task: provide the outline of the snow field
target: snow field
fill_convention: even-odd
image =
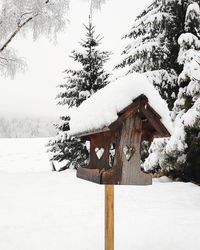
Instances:
[[[49,161],[49,157],[46,153],[47,149],[45,146],[49,140],[49,138],[30,138],[32,139],[22,138],[12,139],[8,138],[4,139],[0,138],[0,171],[13,172],[39,172],[52,170]]]
[[[20,161],[20,154],[18,154],[18,160],[12,165],[14,169],[11,173],[11,168],[7,171],[6,166],[2,167],[2,158],[5,164],[5,158],[0,157],[0,239],[0,250],[100,250],[104,249],[104,186],[95,184],[76,178],[75,171],[71,170],[59,173],[47,171],[49,164],[44,161],[45,151],[40,151],[43,147],[44,139],[24,139],[24,144],[18,139],[10,139],[7,145],[10,155],[14,155],[21,150],[24,154]],[[200,187],[190,183],[171,182],[163,176],[160,180],[154,180],[153,186],[115,186],[115,250],[196,250],[200,249],[199,229],[200,225]],[[32,173],[24,162],[25,154],[29,160],[30,167],[35,166]],[[39,159],[35,162],[36,156],[31,151],[36,149],[40,152]],[[5,145],[5,141],[0,140],[0,146]],[[28,169],[25,173],[25,165]],[[21,165],[23,171],[19,170]],[[9,146],[9,142],[13,147]]]

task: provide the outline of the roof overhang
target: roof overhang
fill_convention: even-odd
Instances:
[[[91,131],[87,131],[80,133],[73,134],[72,136],[81,137],[83,140],[84,136],[86,138],[95,134],[98,134],[111,131],[116,129],[122,124],[125,119],[137,113],[140,113],[144,120],[147,119],[149,128],[153,129],[155,132],[156,137],[169,137],[170,133],[161,121],[161,117],[150,105],[148,101],[148,99],[145,95],[141,95],[132,101],[132,103],[118,113],[118,119],[117,119],[108,126]]]

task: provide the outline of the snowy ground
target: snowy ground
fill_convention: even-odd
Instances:
[[[26,139],[22,138],[14,139],[4,139],[0,138],[0,171],[13,172],[41,172],[48,171],[51,169],[48,158],[49,160],[48,154],[46,154],[47,149],[45,146],[49,139],[47,138],[36,138]]]
[[[45,154],[45,147],[46,139],[5,139],[0,141],[0,241],[0,250],[100,250],[104,249],[103,217],[104,211],[103,203],[104,187],[77,179],[73,170],[60,173],[50,172],[48,158]],[[200,188],[192,184],[166,182],[164,178],[162,182],[154,181],[153,185],[148,187],[120,186],[115,187],[115,250],[200,250],[199,230],[200,226]]]

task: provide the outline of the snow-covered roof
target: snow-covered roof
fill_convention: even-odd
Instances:
[[[127,76],[122,77],[115,81],[109,84],[94,94],[84,102],[69,115],[71,115],[70,126],[70,135],[74,135],[98,130],[110,125],[110,124],[118,119],[118,113],[131,104],[134,99],[143,94],[149,99],[149,103],[152,107],[161,117],[162,122],[170,133],[172,129],[171,121],[167,104],[161,97],[157,90],[153,86],[144,75],[137,73],[133,73]]]

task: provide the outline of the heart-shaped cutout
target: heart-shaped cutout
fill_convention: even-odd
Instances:
[[[130,160],[135,152],[135,151],[134,147],[126,146],[123,148],[123,151],[128,162]]]
[[[104,148],[100,148],[96,147],[95,150],[96,156],[97,154],[98,159],[102,159],[101,158],[104,153]]]

